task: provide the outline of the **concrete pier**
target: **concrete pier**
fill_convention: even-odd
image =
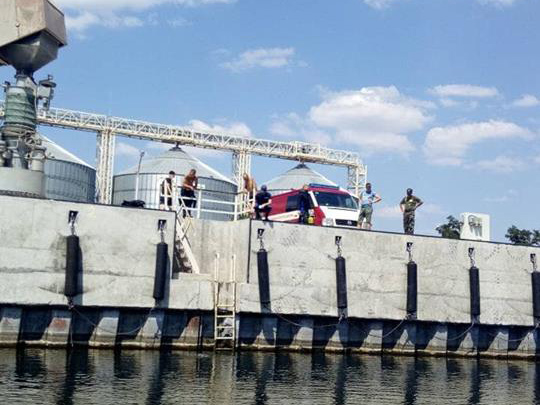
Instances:
[[[189,240],[202,274],[181,273],[167,280],[165,299],[157,301],[152,298],[157,244],[161,239],[156,227],[160,219],[168,222],[164,240],[168,245],[170,263],[174,254],[175,213],[168,212],[0,196],[0,345],[68,346],[74,344],[96,347],[177,348],[211,348],[214,344],[214,293],[217,281],[229,280],[234,269],[236,276],[236,346],[240,349],[277,350],[309,350],[316,349],[378,353],[508,357],[536,357],[538,336],[533,317],[530,253],[540,254],[540,249],[502,244],[336,228],[254,221],[225,222],[196,220],[189,232]],[[78,295],[70,303],[63,293],[66,257],[66,238],[70,233],[68,217],[70,211],[77,211],[76,234],[80,237],[81,257]],[[340,235],[347,268],[347,317],[338,317],[335,263],[335,237]],[[261,306],[257,264],[258,232],[264,229],[263,242],[268,253],[270,304]],[[412,256],[418,267],[418,309],[415,316],[408,316],[406,309],[408,255],[405,249],[408,242],[412,243]],[[480,316],[474,323],[470,314],[469,248],[474,248],[477,266],[480,270]]]

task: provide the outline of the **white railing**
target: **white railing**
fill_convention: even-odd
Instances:
[[[222,194],[229,197],[234,196],[234,201],[219,200],[212,198],[205,197],[203,194],[205,190],[200,189],[196,190],[194,198],[190,197],[182,196],[180,191],[181,187],[173,187],[173,195],[164,194],[160,194],[160,204],[159,209],[175,211],[180,215],[199,219],[203,217],[205,213],[222,215],[233,221],[250,218],[253,208],[253,200],[248,198],[247,194],[243,193],[234,194],[230,193],[214,191],[208,191],[214,194]],[[221,206],[217,208],[207,208],[208,204]],[[192,201],[196,202],[193,207],[188,203]],[[167,204],[170,198],[171,205]],[[161,201],[165,202],[162,205]]]

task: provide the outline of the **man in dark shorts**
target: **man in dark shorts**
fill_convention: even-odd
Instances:
[[[413,190],[408,187],[406,196],[401,200],[400,204],[400,208],[403,214],[403,225],[405,234],[414,234],[415,218],[415,213],[416,209],[422,205],[423,201],[419,198],[413,195]]]
[[[256,194],[255,199],[255,209],[256,219],[262,219],[266,221],[268,220],[268,217],[271,210],[271,194],[267,190],[266,185],[263,185],[260,191]]]

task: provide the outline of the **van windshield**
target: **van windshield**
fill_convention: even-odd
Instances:
[[[351,195],[326,192],[315,191],[314,194],[319,205],[322,206],[334,207],[341,208],[357,210],[358,206],[356,202]]]

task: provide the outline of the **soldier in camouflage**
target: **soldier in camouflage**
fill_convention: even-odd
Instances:
[[[422,205],[423,201],[419,198],[413,195],[413,190],[408,187],[406,196],[401,200],[400,205],[401,210],[403,214],[403,218],[404,234],[414,234],[415,218],[415,213],[416,209]]]

